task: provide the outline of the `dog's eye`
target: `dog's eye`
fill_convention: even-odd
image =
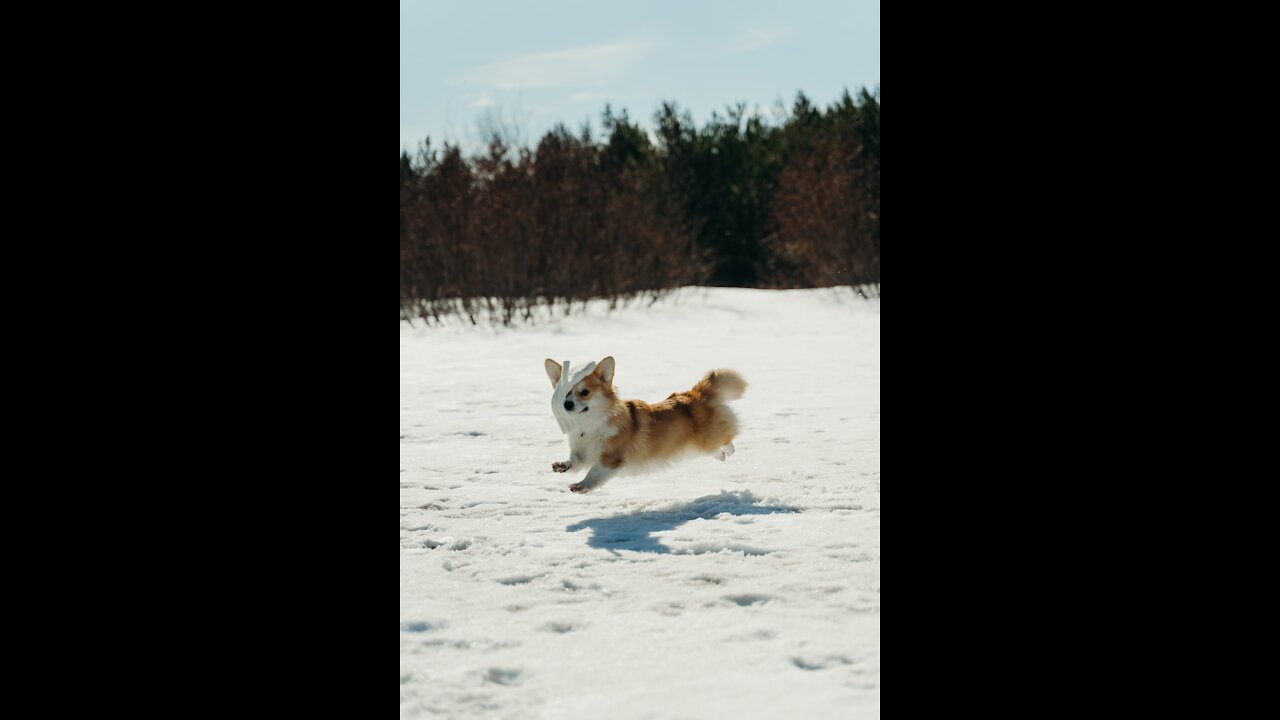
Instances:
[[[582,389],[579,394],[581,397],[585,397],[588,395],[589,391],[588,389]]]

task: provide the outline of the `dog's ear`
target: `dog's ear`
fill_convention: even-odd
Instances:
[[[601,361],[597,366],[594,371],[602,381],[607,385],[612,385],[615,369],[615,361],[612,356],[608,356]]]
[[[544,362],[545,369],[554,389],[559,382],[562,373],[562,369],[561,365],[553,360],[548,358]]]

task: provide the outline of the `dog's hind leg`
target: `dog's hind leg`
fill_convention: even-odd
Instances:
[[[734,454],[735,448],[731,440],[725,445],[721,447],[714,453],[714,457],[720,461],[724,461]]]
[[[569,488],[572,492],[579,493],[585,493],[600,486],[610,478],[616,471],[616,469],[607,468],[602,464],[595,464],[588,472],[586,476],[581,482],[573,484]]]

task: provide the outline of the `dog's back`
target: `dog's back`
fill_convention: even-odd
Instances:
[[[727,403],[742,397],[748,383],[734,370],[720,369],[708,372],[691,390],[673,394],[663,401],[652,404],[637,400],[622,401],[626,411],[616,413],[615,422],[618,432],[606,445],[603,459],[606,465],[644,467],[667,462],[689,454],[708,454],[721,453],[722,459],[732,452],[732,441],[738,432],[737,417]]]

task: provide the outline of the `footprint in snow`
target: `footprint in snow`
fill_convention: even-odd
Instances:
[[[654,611],[666,616],[679,616],[685,611],[685,604],[680,602],[665,602],[651,606]]]
[[[538,631],[559,634],[568,633],[580,629],[581,625],[569,622],[556,622],[554,621],[545,623],[537,628]]]
[[[693,582],[700,584],[706,583],[704,584],[721,585],[726,581],[722,578],[706,575],[699,575],[689,579]]]
[[[518,684],[523,671],[515,669],[489,668],[485,673],[484,677],[487,682],[493,683],[505,686],[510,686]]]
[[[526,584],[544,576],[540,574],[535,575],[519,575],[498,579],[497,582],[506,585],[517,585]]]
[[[799,668],[804,670],[813,671],[825,669],[839,665],[844,665],[853,664],[853,661],[847,657],[842,655],[828,655],[828,656],[807,658],[795,657],[790,658],[792,664]]]
[[[743,607],[766,603],[774,599],[773,596],[759,593],[749,593],[745,594],[726,596],[724,599]]]

